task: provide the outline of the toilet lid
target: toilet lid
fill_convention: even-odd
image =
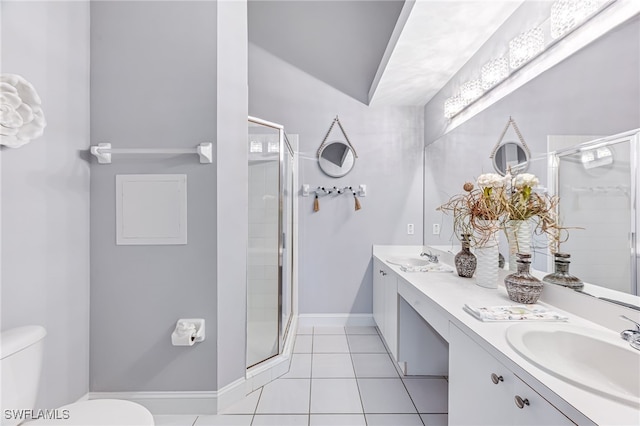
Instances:
[[[50,415],[58,418],[56,419],[41,419],[24,424],[26,425],[93,426],[154,426],[153,416],[146,408],[136,403],[130,401],[110,399],[98,399],[79,402],[63,406],[55,410],[48,410]]]

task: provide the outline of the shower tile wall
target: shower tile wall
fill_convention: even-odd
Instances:
[[[279,171],[278,153],[251,153],[249,165],[249,226],[248,269],[248,365],[254,364],[277,353],[278,331],[278,265]]]

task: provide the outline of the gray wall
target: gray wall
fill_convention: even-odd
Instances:
[[[319,79],[364,103],[368,103],[370,89],[405,0],[305,0],[301,1],[281,0],[260,0],[249,2],[249,35],[251,42]]]
[[[216,362],[217,358],[216,223],[216,164],[200,165],[196,156],[183,155],[172,157],[137,157],[115,156],[112,165],[99,165],[93,160],[91,166],[91,391],[197,391],[217,389]],[[111,142],[114,148],[147,147],[194,147],[201,142],[216,140],[217,32],[217,3],[213,1],[199,2],[91,2],[91,143]],[[115,174],[186,173],[188,189],[188,244],[181,246],[115,246]],[[190,348],[171,346],[170,337],[177,318],[204,318],[207,323],[207,340]]]
[[[41,408],[53,408],[76,400],[87,393],[89,381],[89,168],[85,153],[89,145],[89,5],[85,2],[2,2],[1,40],[2,72],[20,74],[34,85],[42,100],[44,113],[48,124],[42,137],[18,149],[0,148],[2,240],[1,272],[2,292],[1,317],[2,330],[30,324],[39,324],[47,329],[43,370],[37,406]]]
[[[368,195],[361,199],[362,210],[355,212],[353,196],[321,197],[319,212],[313,212],[313,197],[301,197],[299,207],[299,228],[301,244],[299,248],[299,310],[300,314],[319,313],[372,313],[372,283],[371,251],[373,244],[422,244],[423,116],[422,107],[369,107],[304,72],[255,45],[249,44],[249,111],[251,115],[283,124],[288,133],[299,134],[300,145],[299,182],[313,186],[350,186],[367,185]],[[324,175],[317,165],[316,152],[336,114],[338,115],[359,157],[352,172],[343,178],[335,179]],[[406,235],[407,223],[415,224],[415,235]],[[337,127],[332,134],[333,139],[342,136]]]
[[[534,156],[542,156],[547,150],[547,135],[610,135],[640,127],[640,24],[638,18],[616,29],[528,83],[449,133],[441,137],[426,147],[425,186],[425,243],[430,244],[447,244],[453,238],[450,218],[434,210],[452,195],[461,192],[463,183],[468,180],[473,181],[479,174],[494,171],[489,156],[510,115],[514,118]],[[546,185],[546,162],[541,159],[532,164],[530,172],[535,173]],[[443,227],[439,237],[431,234],[431,223],[442,223]],[[426,108],[426,127],[438,121]],[[543,269],[545,259],[537,259],[536,267]],[[507,137],[513,139],[517,137],[511,132]]]

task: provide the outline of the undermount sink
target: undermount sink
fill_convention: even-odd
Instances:
[[[630,348],[627,342],[619,338],[615,333],[565,324],[528,324],[516,324],[508,328],[506,334],[507,340],[512,348],[530,362],[549,373],[576,386],[613,400],[640,408],[640,351]]]

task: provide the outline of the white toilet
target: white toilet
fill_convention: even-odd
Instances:
[[[89,400],[66,405],[55,410],[47,408],[50,417],[57,417],[57,419],[39,419],[34,421],[27,418],[19,419],[7,414],[7,410],[34,410],[38,388],[43,354],[43,341],[47,331],[41,326],[24,326],[2,332],[0,336],[0,357],[2,377],[1,401],[2,413],[1,426],[29,425],[110,426],[154,426],[153,415],[141,405],[128,401],[111,399]]]

